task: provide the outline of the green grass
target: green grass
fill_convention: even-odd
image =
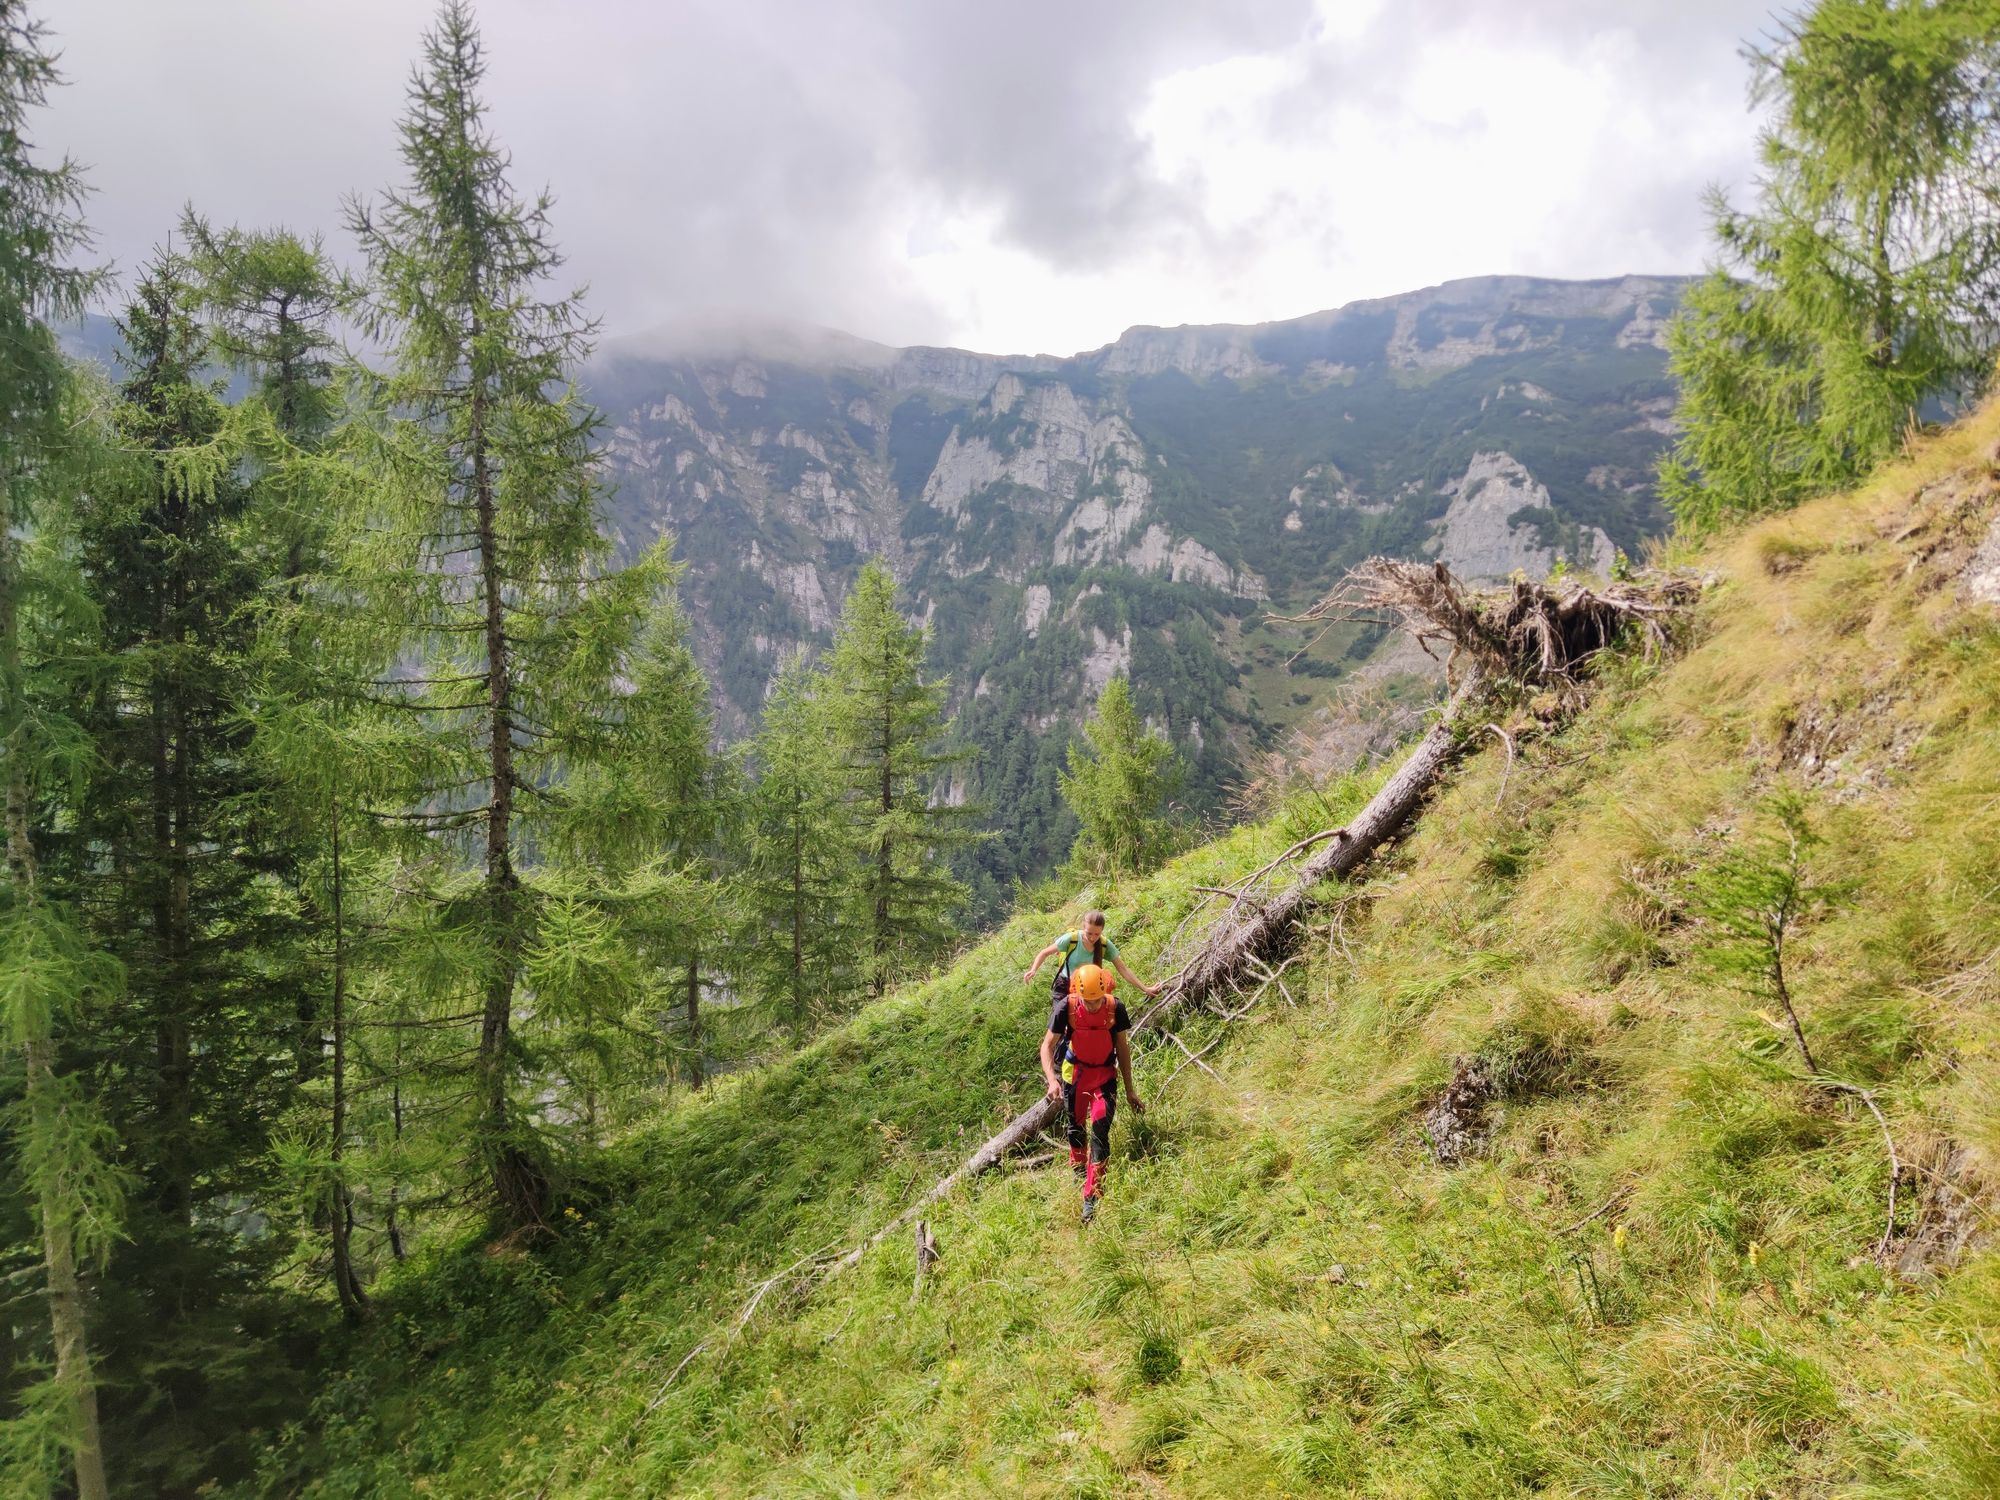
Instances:
[[[780,1284],[739,1332],[737,1313],[758,1283],[806,1254],[860,1239],[1030,1097],[1045,989],[1019,983],[1026,957],[1086,904],[1104,904],[1142,976],[1194,899],[1360,799],[1365,782],[1310,793],[1151,877],[1012,924],[938,979],[894,996],[800,1056],[682,1103],[606,1154],[555,1244],[435,1246],[380,1291],[375,1326],[336,1349],[312,1420],[274,1439],[266,1489],[315,1496],[1251,1495],[1968,1497],[2000,1493],[2000,1257],[1979,1248],[1954,1268],[1872,1262],[1889,1174],[1872,1119],[1803,1084],[1783,1038],[1701,960],[1712,938],[1690,903],[1704,872],[1755,831],[1771,790],[1798,789],[1821,838],[1810,874],[1830,890],[1788,955],[1797,1001],[1827,1071],[1872,1087],[1928,1186],[1905,1185],[1902,1232],[1964,1200],[1989,1225],[2000,1135],[2000,627],[1958,602],[1949,574],[1991,515],[1981,458],[2000,434],[2000,410],[1955,430],[1865,490],[1768,523],[1702,560],[1717,576],[1687,653],[1666,667],[1613,663],[1595,706],[1558,734],[1527,738],[1503,789],[1498,755],[1475,758],[1286,981],[1209,1055],[1220,1081],[1151,1050],[1140,1061],[1151,1113],[1120,1113],[1106,1210],[1084,1233],[1066,1172],[1000,1172],[958,1193],[931,1217],[945,1257],[917,1299],[902,1236],[816,1291]],[[1480,1055],[1500,1087],[1480,1155],[1448,1171],[1426,1153],[1420,1114],[1462,1057]],[[1218,1023],[1194,1017],[1182,1035],[1199,1048]]]

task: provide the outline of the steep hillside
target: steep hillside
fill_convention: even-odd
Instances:
[[[1310,709],[1314,687],[1368,654],[1373,636],[1339,631],[1292,672],[1282,665],[1304,639],[1263,624],[1268,608],[1306,605],[1346,566],[1369,554],[1439,555],[1468,577],[1545,573],[1559,556],[1601,568],[1660,527],[1650,479],[1672,406],[1659,337],[1685,282],[1630,276],[1591,284],[1487,277],[1266,325],[1132,329],[1106,348],[1064,359],[886,347],[821,330],[690,331],[613,343],[588,379],[609,420],[617,531],[629,547],[672,529],[689,564],[692,611],[731,732],[753,723],[776,662],[799,645],[825,641],[860,561],[884,554],[934,632],[933,665],[953,678],[965,736],[983,752],[969,791],[1010,813],[980,857],[997,888],[1063,854],[1073,831],[1053,778],[1072,724],[1112,673],[1129,671],[1142,709],[1190,758],[1197,805],[1211,805],[1238,758]]]
[[[2000,1491],[2000,1263],[1992,1238],[2000,1153],[2000,407],[1947,434],[1866,491],[1770,521],[1694,564],[1714,576],[1684,654],[1670,664],[1609,663],[1593,706],[1564,728],[1537,730],[1530,704],[1460,774],[1398,850],[1324,907],[1301,967],[1225,1035],[1213,1017],[1182,1028],[1213,1076],[1162,1043],[1141,1058],[1147,1117],[1120,1116],[1107,1210],[1084,1232],[1066,1174],[1014,1168],[958,1192],[933,1219],[945,1258],[914,1296],[910,1246],[896,1239],[817,1289],[782,1273],[869,1232],[1028,1095],[1042,1004],[1018,971],[1064,913],[1022,917],[933,981],[891,997],[790,1063],[729,1081],[626,1142],[575,1196],[553,1243],[435,1246],[382,1290],[374,1329],[336,1352],[312,1422],[273,1441],[267,1492],[328,1496],[886,1495],[1989,1496]],[[1142,976],[1203,887],[1241,873],[1356,805],[1364,784],[1299,789],[1282,810],[1129,889],[1098,891]],[[1725,963],[1730,922],[1753,929],[1771,871],[1797,874],[1784,972],[1821,1069],[1878,1099],[1905,1168],[1891,1246],[1876,1259],[1891,1175],[1880,1129],[1855,1100],[1806,1083],[1775,1002],[1738,991]],[[1438,1103],[1455,1079],[1463,1160],[1441,1165]],[[1780,832],[1795,805],[1808,842]]]

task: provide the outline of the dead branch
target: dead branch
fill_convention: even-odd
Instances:
[[[1860,1100],[1873,1116],[1881,1132],[1891,1169],[1887,1200],[1885,1228],[1875,1247],[1874,1256],[1878,1262],[1885,1261],[1894,1238],[1899,1187],[1903,1167],[1898,1150],[1883,1113],[1871,1091],[1857,1085],[1821,1076],[1814,1079],[1816,1083],[1830,1091],[1850,1095]]]
[[[645,1413],[650,1414],[661,1405],[678,1377],[693,1360],[708,1347],[708,1340],[703,1340],[694,1345],[676,1366],[645,1408]]]
[[[725,1343],[725,1353],[751,1321],[763,1300],[774,1287],[792,1278],[802,1267],[807,1268],[806,1278],[810,1280],[812,1268],[829,1256],[829,1246],[800,1257],[784,1269],[760,1283],[739,1314]]]
[[[912,1306],[919,1299],[926,1276],[941,1256],[935,1237],[927,1221],[919,1219],[915,1229],[915,1272],[911,1300]]]
[[[1197,884],[1189,886],[1189,889],[1206,894],[1231,898],[1233,905],[1239,905],[1249,898],[1242,889],[1231,887],[1215,887]]]
[[[1629,1198],[1633,1190],[1630,1186],[1618,1190],[1598,1208],[1577,1221],[1555,1231],[1556,1236],[1566,1236],[1602,1217]]]
[[[1501,807],[1516,757],[1516,744],[1512,735],[1492,722],[1488,722],[1483,728],[1499,737],[1505,746],[1507,757],[1494,805],[1496,811]]]
[[[1163,1092],[1187,1065],[1191,1064],[1200,1068],[1219,1084],[1227,1085],[1220,1075],[1202,1059],[1210,1051],[1220,1043],[1220,1035],[1203,1047],[1200,1052],[1191,1051],[1175,1033],[1169,1031],[1164,1033],[1168,1040],[1184,1054],[1188,1061],[1177,1067],[1155,1093]]]

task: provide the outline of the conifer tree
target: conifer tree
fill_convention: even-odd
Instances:
[[[687,642],[688,623],[672,586],[680,574],[664,543],[655,555],[661,590],[634,648],[618,712],[619,747],[613,757],[577,768],[566,785],[553,838],[576,859],[590,861],[607,880],[625,879],[652,865],[673,898],[651,900],[649,916],[635,919],[631,929],[653,965],[674,979],[685,1018],[687,1072],[698,1088],[703,1077],[704,1031],[700,1007],[704,967],[721,962],[725,954],[723,854],[740,802],[731,764],[714,753],[708,682]],[[608,1087],[616,1078],[605,1072],[600,1083]],[[571,828],[585,834],[572,844]]]
[[[68,161],[50,168],[35,159],[29,118],[59,79],[41,27],[16,0],[0,0],[0,274],[8,289],[0,301],[0,797],[4,797],[6,882],[0,889],[0,1040],[22,1057],[25,1099],[12,1130],[19,1173],[39,1228],[54,1361],[53,1378],[27,1397],[0,1444],[0,1455],[25,1484],[47,1478],[53,1460],[68,1459],[80,1500],[103,1500],[109,1495],[82,1272],[107,1249],[118,1217],[119,1182],[108,1166],[106,1130],[78,1076],[63,1064],[63,1042],[90,1002],[115,982],[115,970],[91,945],[70,912],[44,889],[34,812],[43,797],[75,773],[81,739],[62,711],[69,694],[34,670],[24,643],[24,626],[58,591],[61,560],[45,542],[55,528],[47,512],[69,484],[81,483],[75,385],[49,324],[79,317],[95,277],[69,262],[89,248],[80,214],[81,180]]]
[[[71,813],[51,830],[44,870],[85,914],[98,943],[125,965],[125,995],[82,1040],[136,1185],[101,1294],[110,1330],[105,1366],[121,1395],[107,1410],[112,1440],[129,1452],[132,1483],[169,1487],[206,1467],[256,1419],[259,1403],[281,1404],[286,1393],[243,1332],[268,1307],[265,1275],[290,1246],[284,1220],[246,1236],[233,1219],[247,1206],[270,1208],[269,1131],[296,1095],[297,1073],[272,1061],[291,1055],[303,977],[282,873],[296,861],[277,783],[251,753],[253,607],[267,586],[239,428],[218,395],[196,289],[182,257],[162,253],[143,270],[121,322],[124,374],[110,417],[124,460],[80,492],[71,525],[80,573],[99,609],[89,648],[90,681],[75,710],[91,751]],[[228,1426],[189,1421],[186,1413],[232,1409]]]
[[[1073,858],[1098,868],[1141,874],[1159,862],[1168,849],[1169,825],[1163,812],[1180,785],[1185,770],[1168,741],[1148,729],[1137,713],[1126,678],[1115,675],[1101,692],[1094,716],[1085,724],[1082,743],[1069,745],[1067,771],[1059,774],[1061,792],[1082,825]]]
[[[332,429],[337,415],[334,382],[340,355],[331,324],[348,289],[327,260],[320,236],[302,238],[285,230],[215,229],[190,208],[182,213],[181,232],[205,303],[211,313],[213,351],[221,361],[250,375],[278,430],[292,443],[309,450],[319,447]]]
[[[944,711],[944,684],[924,679],[925,630],[905,622],[895,607],[896,584],[886,565],[876,559],[863,567],[845,605],[842,622],[824,673],[832,734],[842,753],[852,833],[860,858],[857,893],[866,913],[868,986],[880,998],[893,978],[922,969],[956,935],[952,919],[964,906],[968,890],[949,873],[948,857],[980,838],[968,825],[977,810],[962,803],[944,774],[966,755],[938,748],[948,726]]]
[[[760,731],[751,749],[756,777],[747,795],[745,868],[741,880],[740,968],[752,994],[781,1018],[795,1045],[803,1040],[816,1014],[837,1012],[856,991],[864,953],[856,887],[856,867],[844,801],[842,760],[828,732],[826,709],[815,693],[817,681],[800,655],[783,665],[767,701]]]
[[[1679,384],[1680,437],[1661,473],[1662,490],[1684,527],[1701,531],[1730,516],[1780,507],[1851,482],[1892,452],[1929,402],[1960,402],[1978,394],[2000,339],[2000,136],[2000,35],[1986,0],[1823,0],[1787,21],[1776,46],[1753,54],[1758,96],[1774,105],[1756,208],[1738,211],[1718,190],[1710,195],[1721,264],[1693,290],[1669,331],[1670,366]]]
[[[435,1023],[472,1013],[472,1114],[466,1129],[503,1216],[519,1224],[540,1221],[550,1188],[545,1098],[568,1076],[563,1049],[596,1044],[607,1010],[646,1006],[659,976],[642,970],[625,921],[646,908],[651,879],[579,857],[584,843],[615,844],[617,834],[576,817],[564,783],[594,764],[631,774],[621,678],[663,574],[660,560],[609,572],[590,414],[566,380],[593,333],[575,296],[543,301],[542,285],[561,263],[549,231],[547,196],[523,203],[508,182],[508,159],[486,128],[479,91],[485,66],[469,8],[452,0],[426,37],[401,130],[408,185],[349,215],[368,258],[367,326],[394,348],[395,369],[377,394],[374,513],[342,561],[339,588],[360,601],[394,656],[416,661],[376,685],[382,711],[402,718],[413,777],[398,806],[375,811],[406,836],[400,889],[420,899],[400,942]],[[544,844],[540,830],[561,824],[562,840]]]
[[[256,752],[289,791],[275,811],[293,833],[290,859],[276,872],[296,897],[308,972],[297,990],[296,1072],[303,1084],[327,1070],[324,1126],[284,1142],[314,1220],[329,1236],[331,1281],[347,1316],[358,1319],[366,1303],[352,1248],[355,1206],[345,1162],[349,1131],[350,994],[357,948],[349,908],[353,797],[342,795],[355,763],[341,730],[353,728],[358,707],[348,693],[358,667],[338,660],[340,633],[322,628],[327,601],[309,596],[305,579],[324,570],[339,486],[349,478],[337,452],[320,461],[336,445],[338,347],[331,324],[349,288],[326,261],[320,239],[303,240],[285,231],[216,230],[189,208],[181,222],[217,356],[252,380],[252,402],[268,415],[271,435],[250,471],[253,546],[266,550],[273,582],[258,620]]]

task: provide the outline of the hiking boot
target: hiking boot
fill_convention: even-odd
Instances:
[[[1081,1222],[1087,1225],[1093,1221],[1096,1214],[1099,1199],[1094,1195],[1085,1197],[1082,1201],[1082,1207]]]

